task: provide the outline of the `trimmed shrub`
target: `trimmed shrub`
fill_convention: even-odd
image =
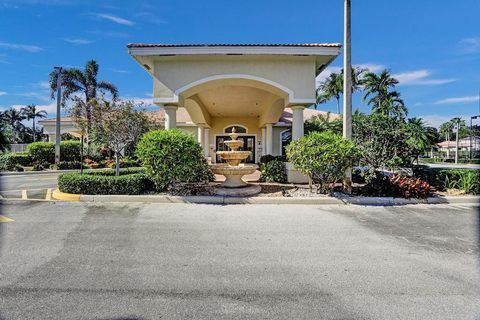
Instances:
[[[286,148],[288,158],[295,168],[309,177],[310,185],[310,189],[313,182],[317,185],[317,192],[325,192],[328,190],[332,191],[336,182],[343,179],[347,168],[352,167],[358,158],[358,150],[352,142],[332,132],[327,131],[325,132],[313,132],[310,134],[290,143]]]
[[[34,162],[43,164],[44,163],[48,163],[50,164],[55,162],[55,144],[52,142],[35,142],[27,145],[27,151],[30,156]]]
[[[51,164],[55,162],[55,143],[51,142],[35,142],[27,145],[27,151],[30,156],[34,162],[43,164],[46,163]],[[81,146],[80,141],[61,141],[60,146],[61,157],[61,161],[80,161],[80,148]]]
[[[271,161],[276,160],[283,162],[285,162],[287,161],[286,156],[282,155],[280,156],[276,156],[268,154],[260,157],[260,162],[261,164],[265,164]]]
[[[80,161],[81,142],[77,140],[69,140],[67,141],[61,141],[60,146],[61,157],[61,161],[69,162]]]
[[[144,193],[151,190],[152,184],[148,177],[142,173],[121,172],[120,176],[115,176],[113,170],[110,172],[103,172],[103,174],[90,172],[87,172],[83,174],[77,173],[64,173],[58,176],[58,186],[60,191],[68,193],[81,194],[87,194],[94,195],[98,194],[121,195],[135,195]]]
[[[184,182],[188,183],[213,181],[214,177],[212,173],[209,169],[201,147],[192,135],[186,133],[179,130],[154,130],[147,133],[142,137],[137,145],[136,155],[146,168],[148,175],[155,184],[157,190],[162,191],[167,189],[175,183]]]
[[[277,160],[273,160],[261,165],[261,172],[260,181],[271,182],[285,183],[287,180],[286,170],[285,163],[281,161]]]
[[[6,153],[0,154],[0,170],[4,170],[13,171],[13,170],[18,171],[17,169],[18,167],[27,166],[31,163],[31,159],[29,155],[27,153],[23,152],[8,152],[10,153]]]

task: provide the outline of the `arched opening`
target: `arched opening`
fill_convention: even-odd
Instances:
[[[224,128],[223,132],[226,133],[231,133],[234,127],[237,134],[243,134],[248,132],[248,131],[247,127],[237,124],[233,124],[235,125],[231,125]]]

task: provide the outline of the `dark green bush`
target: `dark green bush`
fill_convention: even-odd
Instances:
[[[260,162],[261,164],[265,164],[271,161],[276,160],[283,162],[285,162],[287,161],[286,156],[282,155],[280,156],[276,156],[268,154],[260,157]]]
[[[146,168],[149,176],[155,184],[157,190],[162,191],[168,189],[173,183],[184,182],[190,183],[197,182],[206,182],[211,181],[215,178],[209,169],[201,147],[192,135],[186,133],[179,130],[155,130],[146,133],[140,140],[137,146],[136,154],[139,159]]]
[[[81,142],[77,140],[70,140],[66,141],[61,141],[60,146],[61,157],[61,161],[69,162],[80,161],[80,156]]]
[[[4,153],[0,154],[0,170],[9,170],[7,171],[17,170],[16,167],[23,166],[27,166],[31,163],[31,159],[29,155],[27,153],[23,152],[10,152],[8,153]]]
[[[261,165],[261,172],[260,181],[271,182],[285,183],[287,180],[286,170],[285,163],[281,161],[277,160],[273,160]]]
[[[51,164],[55,162],[55,143],[51,142],[35,142],[27,145],[27,151],[30,156],[34,162],[43,164],[46,163]],[[61,157],[61,161],[80,161],[80,148],[81,146],[80,141],[72,141],[61,141],[60,146]]]
[[[80,169],[81,167],[81,163],[78,161],[62,161],[57,165],[58,164],[54,164],[50,165],[50,169],[57,170],[63,170]],[[87,168],[86,164],[85,166],[84,164],[84,168]]]
[[[81,194],[87,194],[94,195],[98,194],[121,195],[121,194],[130,195],[142,194],[152,189],[152,183],[148,177],[142,173],[135,173],[121,172],[121,176],[115,176],[113,170],[110,172],[96,173],[88,172],[83,174],[77,173],[63,173],[58,178],[58,186],[60,191],[68,193]]]
[[[27,151],[30,156],[34,162],[39,163],[55,163],[55,144],[52,142],[35,142],[27,145]]]

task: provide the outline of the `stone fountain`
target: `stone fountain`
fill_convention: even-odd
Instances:
[[[243,141],[237,140],[238,136],[235,131],[235,128],[232,128],[232,131],[229,135],[231,139],[223,143],[231,150],[227,151],[218,151],[215,153],[228,163],[225,163],[212,165],[211,168],[214,173],[224,175],[227,179],[219,186],[221,187],[215,189],[216,194],[230,196],[248,196],[260,193],[261,187],[257,185],[251,185],[242,180],[242,176],[254,173],[259,166],[252,164],[239,163],[243,160],[247,158],[251,155],[251,151],[238,151],[239,147],[243,145]]]

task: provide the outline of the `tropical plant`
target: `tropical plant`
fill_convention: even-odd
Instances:
[[[147,132],[140,140],[137,145],[136,155],[146,168],[148,176],[154,181],[157,191],[163,191],[168,189],[174,184],[179,182],[194,183],[204,183],[213,180],[214,176],[209,169],[201,147],[192,135],[176,129],[174,130],[155,130]]]
[[[327,102],[334,98],[336,100],[337,112],[339,114],[341,113],[340,104],[340,97],[343,92],[343,76],[344,72],[342,68],[341,73],[332,73],[323,81],[319,85],[316,91],[317,98],[316,99],[318,104],[326,103]],[[352,93],[360,89],[362,84],[362,76],[366,69],[357,67],[352,69]]]
[[[343,91],[343,81],[341,73],[331,73],[325,80],[320,83],[318,87],[316,92],[317,96],[316,100],[318,105],[327,102],[334,98],[336,101],[337,109],[337,113],[340,113],[340,97]]]
[[[88,60],[83,71],[77,68],[71,68],[62,70],[62,86],[64,87],[62,96],[63,100],[63,105],[69,99],[74,97],[77,94],[82,94],[81,100],[85,103],[83,105],[85,108],[87,134],[91,126],[91,120],[92,106],[89,101],[97,98],[97,91],[99,91],[103,94],[106,93],[110,93],[113,101],[118,98],[118,90],[116,86],[110,82],[97,80],[99,66],[95,60]],[[50,73],[49,80],[51,91],[51,97],[54,98],[57,88],[57,82],[59,74],[59,70],[55,70]]]
[[[310,189],[312,191],[312,183],[316,183],[317,192],[333,191],[334,186],[337,181],[344,179],[347,168],[351,167],[356,163],[358,155],[358,151],[353,142],[345,139],[341,136],[329,131],[324,132],[314,132],[295,141],[289,144],[286,149],[288,159],[296,169],[308,176]]]
[[[321,115],[315,116],[305,121],[304,126],[305,130],[305,134],[312,132],[316,132],[331,131],[338,134],[342,134],[342,126],[343,126],[341,118],[331,119],[331,113],[327,113],[326,115]]]
[[[373,112],[379,113],[402,120],[404,119],[408,112],[403,100],[400,97],[400,93],[392,90],[398,82],[398,80],[392,77],[388,70],[383,70],[379,75],[372,72],[367,72],[365,73],[362,81],[364,89],[364,93],[362,99],[364,102],[368,99],[367,104],[371,106]]]
[[[21,129],[24,128],[22,121],[26,118],[22,111],[11,107],[11,108],[3,112],[3,118],[5,123],[11,128],[13,135],[13,141],[14,143],[18,142],[18,134]]]
[[[36,141],[36,118],[46,118],[47,114],[47,112],[43,110],[37,110],[36,105],[32,104],[31,105],[27,105],[27,106],[22,108],[22,111],[25,116],[27,120],[32,120],[33,143],[34,142]]]
[[[406,127],[406,142],[411,148],[413,154],[417,160],[418,164],[418,159],[421,153],[425,151],[430,149],[432,145],[435,141],[435,136],[433,131],[428,129],[425,124],[421,118],[409,118]]]

